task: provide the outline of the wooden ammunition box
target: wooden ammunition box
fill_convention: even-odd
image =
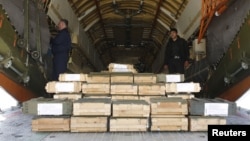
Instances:
[[[117,101],[113,101],[112,108],[112,116],[115,117],[149,117],[150,113],[150,106],[146,101],[142,100],[115,100]]]
[[[89,73],[87,77],[87,83],[100,83],[109,84],[110,82],[110,74],[108,73],[101,73],[91,72],[93,73]]]
[[[148,131],[149,122],[148,118],[112,118],[114,117],[110,118],[110,132],[144,132]]]
[[[50,81],[52,82],[48,82],[45,87],[46,91],[49,93],[77,93],[81,92],[81,82],[66,82],[54,81]]]
[[[134,74],[134,83],[137,84],[155,84],[156,82],[156,74],[150,73],[136,73],[138,74]]]
[[[60,74],[59,77],[59,81],[72,81],[70,82],[74,81],[78,81],[85,82],[87,81],[87,74],[79,73],[80,74],[76,74],[62,73],[64,74]]]
[[[160,83],[156,83],[158,84],[138,84],[138,94],[141,95],[152,95],[150,96],[157,95],[165,95],[165,90],[166,92],[165,87],[165,85]]]
[[[108,117],[71,117],[70,130],[72,132],[107,132],[108,128]]]
[[[151,120],[151,131],[188,131],[188,118],[186,117],[152,117]]]
[[[55,132],[55,131],[59,132],[66,131],[70,131],[70,117],[53,116],[38,116],[40,117],[35,117],[32,119],[32,123],[31,125],[32,131],[41,132]]]
[[[115,83],[121,83],[132,84],[134,81],[133,73],[111,73],[110,76],[110,80],[112,84]]]
[[[91,95],[92,94],[97,95],[95,94],[100,95],[109,95],[110,93],[110,85],[108,82],[107,84],[101,83],[82,83],[82,93],[85,94]]]
[[[111,86],[110,91],[111,95],[137,95],[138,93],[138,86],[134,84],[111,84]]]
[[[225,117],[209,116],[190,116],[188,117],[189,125],[189,131],[208,131],[208,125],[225,125],[226,123],[226,119]]]
[[[110,116],[111,114],[111,99],[107,98],[84,98],[73,102],[73,115],[76,116]]]
[[[151,116],[154,117],[179,117],[184,116],[188,114],[188,109],[187,100],[185,100],[181,98],[153,98],[149,101],[151,101]]]

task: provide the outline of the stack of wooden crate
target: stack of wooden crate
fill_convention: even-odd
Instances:
[[[27,101],[23,103],[23,112],[29,114],[35,115],[32,120],[32,131],[40,131],[38,132],[47,131],[69,131],[70,129],[70,117],[72,113],[72,101],[68,100],[59,100],[50,98],[46,98],[38,97],[40,98],[35,98]]]
[[[54,115],[49,115],[45,118],[50,122],[41,120],[39,124],[45,127],[49,124],[54,126],[54,129],[43,128],[35,126],[38,122],[38,117],[34,118],[32,126],[34,126],[34,131],[59,131],[82,132],[98,132],[139,131],[148,131],[149,129],[152,131],[188,131],[188,106],[187,99],[191,99],[195,96],[191,92],[198,92],[200,88],[198,83],[184,83],[184,76],[180,74],[173,75],[167,74],[139,73],[134,73],[130,71],[112,72],[94,72],[87,74],[59,74],[59,81],[48,82],[45,88],[48,93],[53,93],[54,100],[66,100],[71,102],[71,109],[70,114],[65,115],[61,114],[62,117],[55,119],[58,113],[56,111]],[[128,66],[118,66],[122,69],[130,68]],[[50,109],[58,109],[58,106],[51,106]],[[113,64],[109,67],[114,69],[117,65]],[[34,105],[31,101],[30,107]],[[54,121],[55,125],[50,123]]]
[[[53,98],[56,99],[64,99],[77,100],[83,97],[81,90],[82,88],[81,89],[82,82],[86,82],[87,78],[87,74],[70,74],[64,73],[59,75],[59,79],[58,83],[57,81],[48,82],[45,89],[49,93],[54,93]]]
[[[208,99],[194,98],[189,100],[190,105],[189,108],[189,126],[190,124],[189,130],[192,131],[207,131],[208,129],[208,125],[223,125],[227,124],[226,118],[228,115],[232,115],[236,114],[236,112],[237,106],[235,102],[232,102],[218,98],[212,99]]]
[[[142,100],[114,100],[112,106],[112,116],[110,119],[110,131],[112,132],[123,131],[127,132],[128,131],[147,131],[148,129],[149,123],[148,125],[150,113],[150,106],[146,101]]]
[[[151,131],[187,131],[188,129],[188,120],[186,116],[188,114],[188,110],[187,101],[181,98],[169,98],[165,97],[167,98],[152,98],[151,101]]]
[[[70,123],[71,132],[107,132],[108,130],[108,118],[111,114],[111,100],[108,98],[84,98],[73,102],[73,115],[71,118],[71,125]]]
[[[161,83],[157,83],[156,78],[157,75],[156,74],[148,73],[137,73],[139,74],[134,74],[134,83],[138,85],[138,92],[139,98],[140,100],[144,100],[150,103],[150,98],[156,98],[165,97],[165,84]]]
[[[188,131],[189,124],[188,123],[188,101],[186,100],[194,98],[194,96],[192,93],[198,92],[200,91],[200,87],[199,83],[187,82],[185,82],[185,79],[184,74],[157,74],[157,83],[163,83],[165,86],[165,91],[167,98],[155,99],[151,99],[151,131]]]
[[[86,80],[86,75],[84,74],[63,74],[59,76],[59,81],[52,81],[47,83],[45,87],[46,91],[49,93],[54,93],[53,98],[43,98],[31,99],[31,100],[24,103],[24,109],[29,109],[26,111],[30,114],[36,115],[32,120],[32,131],[70,131],[70,118],[72,114],[72,101],[82,98],[81,89],[81,83]]]
[[[101,98],[105,98],[110,97],[110,73],[89,73],[87,76],[87,78],[86,83],[82,83],[82,92],[84,96],[84,97]]]
[[[112,116],[110,119],[110,130],[111,132],[124,131],[147,131],[148,129],[148,121],[150,110],[150,106],[147,102],[143,100],[139,100],[138,93],[138,85],[134,83],[134,74],[132,73],[111,73],[110,78],[111,76],[111,93],[113,102],[112,107]]]

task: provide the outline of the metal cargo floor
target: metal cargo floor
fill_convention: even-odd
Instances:
[[[29,115],[23,114],[20,109],[15,109],[17,110],[10,111],[0,115],[0,141],[207,141],[207,132],[130,132],[108,133],[81,133],[59,132],[31,132],[31,121],[33,116]],[[237,116],[227,118],[229,124],[250,124],[250,120],[245,119]]]

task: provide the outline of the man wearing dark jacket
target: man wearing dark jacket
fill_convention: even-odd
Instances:
[[[68,21],[65,19],[61,19],[57,26],[59,31],[55,38],[51,39],[52,52],[53,56],[53,65],[52,80],[57,81],[58,81],[59,75],[61,73],[62,73],[66,72],[67,68],[67,64],[69,59],[69,53],[71,49],[71,39],[70,34],[68,30]]]
[[[180,74],[184,74],[185,67],[187,67],[188,66],[189,52],[188,46],[186,40],[178,36],[177,31],[177,29],[173,28],[170,31],[170,38],[166,48],[165,58],[164,69],[168,69],[168,70],[170,74],[178,73]]]

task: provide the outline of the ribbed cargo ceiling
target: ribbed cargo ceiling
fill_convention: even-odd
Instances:
[[[153,62],[154,58],[158,51],[164,44],[168,37],[168,32],[170,28],[174,26],[189,0],[68,0],[79,20],[82,26],[89,36],[105,63],[116,62],[135,62],[137,59],[142,58],[148,66]]]

